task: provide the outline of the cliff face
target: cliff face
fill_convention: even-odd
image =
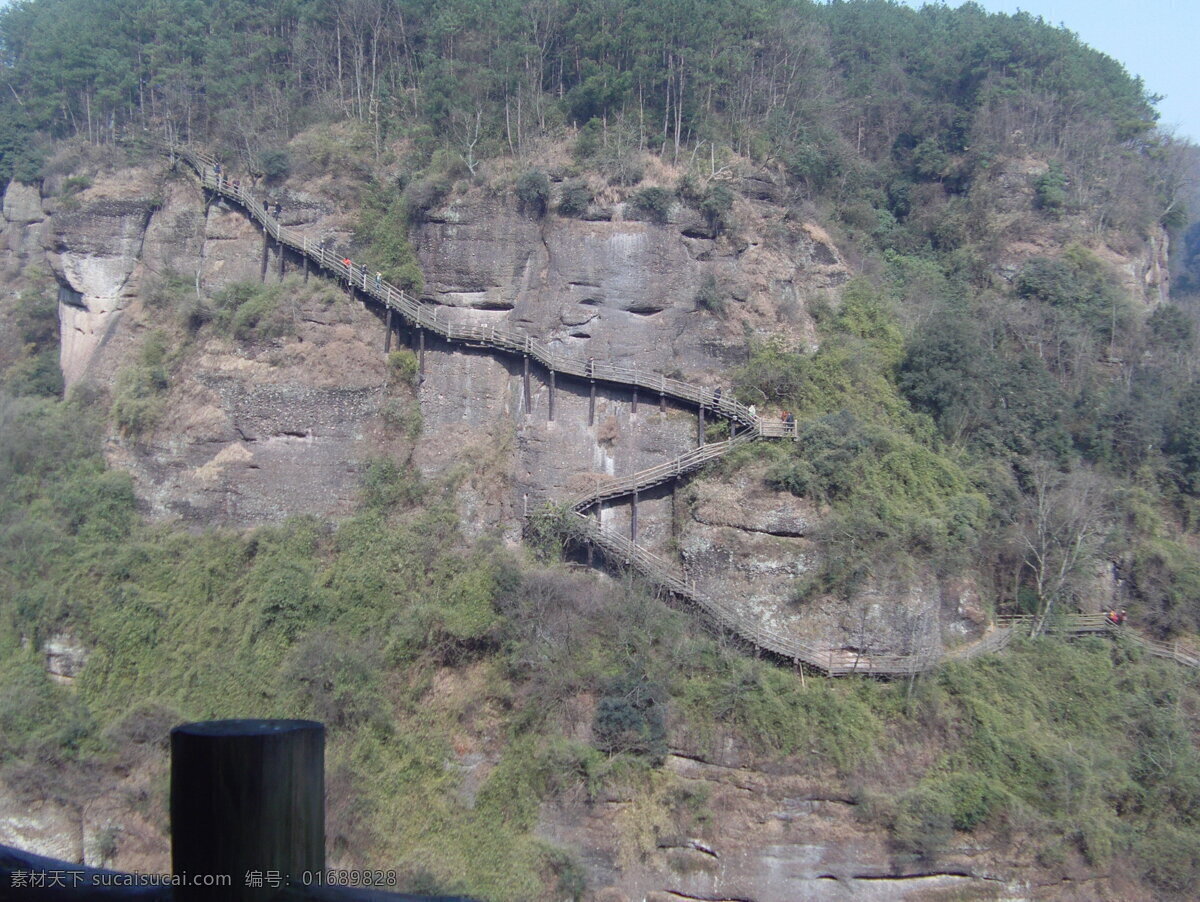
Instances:
[[[379,453],[412,459],[426,476],[452,479],[466,530],[518,540],[524,512],[613,475],[636,473],[695,447],[695,414],[657,399],[599,386],[590,423],[588,384],[560,378],[551,421],[548,376],[534,366],[526,404],[522,361],[427,340],[419,397],[422,431],[413,448],[387,426],[386,411],[396,403],[383,356],[384,329],[379,315],[293,269],[285,288],[292,324],[286,336],[243,343],[213,337],[184,342],[176,314],[151,303],[156,289],[169,276],[207,296],[236,282],[285,279],[278,255],[242,211],[207,201],[190,176],[153,165],[100,173],[77,195],[42,198],[37,189],[13,183],[4,196],[5,269],[16,276],[46,265],[60,284],[61,360],[66,382],[110,387],[152,330],[166,328],[183,346],[155,429],[135,440],[113,432],[106,448],[111,462],[131,472],[150,516],[193,524],[250,526],[299,513],[337,516],[350,508],[363,459]],[[568,353],[719,386],[752,337],[780,336],[796,346],[816,344],[808,301],[833,296],[852,271],[828,235],[747,182],[733,212],[736,226],[719,235],[679,204],[665,223],[640,221],[631,207],[615,202],[600,220],[522,215],[510,198],[471,187],[430,211],[413,235],[430,301],[459,321],[517,327]],[[839,645],[904,653],[959,643],[978,634],[982,618],[970,587],[925,583],[871,587],[853,602],[797,612],[790,599],[796,579],[812,569],[814,550],[807,536],[822,514],[800,500],[770,492],[759,474],[746,473],[733,483],[706,479],[645,494],[638,508],[638,541],[679,565],[705,592],[738,600],[769,627],[784,627]],[[989,187],[994,231],[1008,242],[996,265],[1002,275],[1061,239],[1052,223],[1035,234],[1004,225],[1028,221],[1037,160],[998,167]],[[339,186],[325,182],[279,190],[285,224],[335,248],[347,245],[354,214]],[[1135,295],[1152,304],[1164,289],[1160,239],[1124,256],[1102,247]],[[600,514],[606,526],[629,534],[631,507],[616,502]],[[703,290],[718,292],[719,315],[697,301]]]
[[[32,279],[40,266],[59,281],[63,371],[69,385],[111,387],[154,330],[166,330],[180,348],[156,426],[136,439],[112,432],[105,448],[111,462],[131,473],[149,516],[195,526],[252,526],[304,513],[336,517],[351,508],[364,459],[380,454],[411,461],[428,477],[451,480],[468,534],[498,533],[515,543],[524,511],[613,475],[634,473],[696,447],[696,415],[657,398],[599,387],[590,424],[588,384],[560,378],[551,421],[548,377],[533,368],[527,405],[522,361],[427,341],[418,396],[423,430],[415,441],[389,425],[389,411],[408,391],[393,385],[384,354],[385,329],[378,315],[294,267],[282,276],[279,256],[241,211],[206,201],[191,179],[151,167],[104,174],[68,201],[15,183],[4,193],[3,265],[11,280]],[[526,217],[508,200],[471,188],[432,212],[414,234],[429,300],[463,321],[521,327],[566,353],[720,385],[744,352],[748,336],[781,336],[798,346],[816,344],[807,301],[833,294],[853,272],[827,233],[769,200],[738,200],[735,229],[716,238],[684,211],[662,224],[633,220],[619,204],[605,221]],[[954,849],[942,871],[896,879],[882,832],[859,823],[849,788],[831,789],[810,775],[774,773],[730,744],[669,758],[666,770],[674,784],[704,795],[718,817],[666,845],[631,850],[623,800],[563,800],[542,810],[539,831],[547,838],[584,851],[590,879],[606,899],[755,898],[840,898],[849,886],[862,899],[990,890],[1015,899],[1025,892],[987,876],[1008,851]],[[768,490],[760,472],[748,468],[734,477],[708,476],[646,494],[638,506],[638,541],[675,562],[707,593],[733,599],[766,625],[837,645],[904,653],[955,645],[980,634],[986,620],[972,585],[928,580],[897,587],[872,585],[850,601],[797,610],[790,598],[795,582],[816,564],[811,534],[824,512],[805,500]],[[237,342],[203,332],[188,340],[175,314],[152,302],[157,286],[172,276],[208,295],[241,280],[283,284],[290,325],[285,336]],[[293,187],[282,192],[285,225],[343,247],[349,238],[352,213],[335,195]],[[1162,292],[1161,241],[1134,255],[1104,251],[1149,304]],[[1009,242],[1001,270],[1054,246],[1052,235]],[[629,533],[630,507],[616,503],[601,512],[606,526]],[[702,308],[696,296],[715,283],[725,303],[720,317]],[[162,847],[147,841],[142,859],[121,866],[161,867]],[[0,353],[12,353],[12,330],[0,330]],[[697,744],[674,734],[671,746],[683,753]]]
[[[685,217],[666,225],[624,220],[619,206],[614,221],[585,221],[555,217],[538,220],[517,213],[508,202],[474,191],[432,212],[415,236],[429,297],[464,322],[515,326],[539,337],[561,353],[655,372],[672,373],[715,386],[744,353],[747,334],[784,334],[798,342],[813,341],[813,326],[800,300],[831,289],[846,279],[849,271],[828,239],[814,227],[786,223],[781,209],[746,205],[739,237],[694,237],[703,230]],[[472,528],[500,527],[513,536],[525,504],[585,488],[589,477],[634,473],[682,453],[695,445],[695,417],[643,395],[635,413],[631,393],[599,389],[593,423],[589,426],[587,385],[566,380],[557,386],[555,421],[549,421],[548,381],[544,373],[534,371],[530,410],[523,409],[520,367],[485,354],[431,354],[421,394],[426,431],[417,457],[428,471],[451,465],[440,450],[462,439],[479,450],[498,443],[497,430],[515,436],[511,489],[474,487],[484,497],[470,503]],[[671,507],[658,498],[639,508],[639,539],[659,547],[670,535]],[[704,282],[713,281],[728,298],[725,318],[704,311],[695,300]],[[628,510],[606,510],[604,523],[627,528]],[[769,228],[778,236],[769,242],[760,234]]]

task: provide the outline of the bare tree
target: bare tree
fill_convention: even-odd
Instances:
[[[473,176],[479,163],[475,156],[474,151],[480,139],[482,131],[483,106],[477,103],[471,112],[456,108],[451,112],[450,123],[451,133],[455,143],[459,149],[459,154]]]
[[[1113,506],[1107,485],[1094,471],[1082,467],[1065,474],[1046,461],[1036,461],[1030,474],[1028,488],[1015,514],[1015,524],[1024,567],[1032,582],[1038,601],[1040,618],[1034,634],[1038,633],[1056,606],[1080,599],[1087,574],[1094,571],[1093,566],[1114,526]]]

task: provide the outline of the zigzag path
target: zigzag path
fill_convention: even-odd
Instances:
[[[704,593],[680,571],[631,540],[604,528],[586,512],[610,500],[637,494],[694,471],[743,444],[762,439],[794,437],[796,427],[778,419],[758,417],[752,409],[715,390],[653,372],[561,355],[531,335],[514,329],[454,322],[441,308],[424,305],[399,288],[373,274],[368,267],[349,263],[301,234],[282,226],[246,188],[219,173],[217,158],[189,146],[161,145],[173,160],[183,160],[196,172],[204,188],[241,206],[272,241],[382,305],[387,312],[390,343],[392,314],[399,314],[422,338],[424,329],[451,342],[524,357],[527,376],[530,359],[536,361],[550,374],[551,396],[558,374],[591,383],[607,383],[644,391],[697,408],[702,425],[705,410],[730,421],[731,439],[704,445],[663,464],[627,476],[600,482],[591,490],[568,499],[561,505],[578,535],[614,561],[632,567],[648,579],[703,611],[715,624],[758,649],[830,676],[865,674],[892,677],[912,675],[933,670],[948,660],[964,660],[1004,649],[1018,633],[1043,631],[1044,624],[1032,617],[1000,618],[983,639],[947,653],[939,650],[921,654],[887,655],[830,647],[773,631],[741,613],[731,601]],[[1101,615],[1073,615],[1060,618],[1048,630],[1070,635],[1119,634],[1148,653],[1192,667],[1200,667],[1200,659],[1176,646],[1148,640],[1127,627],[1115,627]]]

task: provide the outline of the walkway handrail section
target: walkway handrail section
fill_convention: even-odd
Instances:
[[[641,388],[712,411],[745,427],[757,427],[758,419],[747,406],[716,390],[660,374],[593,360],[582,361],[555,352],[545,343],[522,331],[505,327],[458,323],[414,299],[403,290],[372,274],[367,267],[346,262],[320,244],[309,242],[306,236],[282,226],[246,188],[216,171],[218,161],[211,155],[186,145],[167,145],[166,150],[187,162],[198,174],[204,187],[239,203],[257,220],[272,239],[293,249],[326,270],[399,313],[417,327],[435,332],[450,341],[481,344],[507,352],[529,356],[553,372],[588,380]]]
[[[608,478],[589,491],[576,495],[567,501],[568,510],[582,512],[599,502],[643,491],[691,472],[709,462],[722,456],[737,447],[755,440],[759,437],[758,430],[752,428],[728,440],[706,444],[660,465],[636,473],[626,477]]]
[[[1105,613],[1095,614],[1067,614],[1047,625],[1047,629],[1053,632],[1080,635],[1102,633],[1119,636],[1143,649],[1150,655],[1171,660],[1184,666],[1200,669],[1200,654],[1174,643],[1166,643],[1146,638],[1129,627],[1113,623]],[[1034,615],[1001,615],[996,618],[997,622],[1015,630],[1030,632],[1040,619]]]

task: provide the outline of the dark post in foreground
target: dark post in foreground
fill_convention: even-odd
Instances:
[[[324,870],[324,726],[318,722],[298,720],[225,720],[180,725],[171,731],[171,785],[172,865],[175,875],[228,874],[232,885],[221,887],[175,887],[176,900],[262,900],[278,891],[268,886],[247,886],[247,874],[275,872],[295,886],[304,876]]]

